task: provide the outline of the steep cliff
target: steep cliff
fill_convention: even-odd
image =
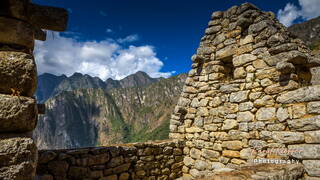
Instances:
[[[185,73],[181,75],[162,80],[149,78],[130,77],[124,83],[117,81],[122,86],[135,86],[137,87],[121,88],[107,90],[106,86],[98,87],[91,87],[83,85],[78,88],[74,85],[70,90],[66,88],[45,102],[47,110],[45,115],[40,116],[38,125],[36,130],[34,136],[40,149],[54,149],[104,145],[117,143],[143,141],[155,139],[164,139],[168,138],[169,124],[169,117],[178,98],[181,92],[186,77]],[[85,82],[82,80],[78,81],[74,76],[72,81]],[[69,81],[64,80],[58,87]],[[135,82],[127,82],[130,79]],[[91,77],[86,78],[91,80]]]
[[[287,29],[292,33],[301,39],[306,42],[306,44],[310,46],[311,48],[315,46],[314,45],[318,44],[320,40],[320,17],[318,17],[308,21],[298,24],[293,25]]]

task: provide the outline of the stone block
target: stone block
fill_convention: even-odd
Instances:
[[[256,115],[256,119],[259,120],[264,121],[268,120],[272,120],[275,119],[276,115],[276,109],[272,107],[267,107],[269,108],[261,108],[257,111]]]
[[[320,115],[319,115],[317,116],[316,116],[305,118],[291,120],[287,120],[289,128],[292,130],[303,131],[307,131],[320,130]]]
[[[36,160],[37,162],[37,148],[34,142],[31,138],[25,137],[9,137],[11,138],[0,137],[0,176],[2,180],[25,179],[33,179],[35,176],[35,170],[37,165]]]
[[[33,130],[36,126],[37,119],[37,115],[36,100],[32,98],[14,96],[6,95],[0,95],[0,132],[28,132]]]
[[[240,141],[225,141],[223,142],[222,143],[222,147],[226,148],[230,150],[241,150],[243,146],[243,143]]]
[[[222,153],[223,156],[233,158],[239,158],[240,156],[240,152],[238,151],[226,150],[225,149]]]
[[[317,102],[309,102],[307,105],[307,109],[308,113],[320,114],[320,101],[315,101]]]
[[[223,60],[233,58],[231,57],[235,54],[237,47],[236,45],[230,45],[222,49],[220,49],[220,50],[216,52],[216,59],[219,60]]]
[[[15,91],[22,96],[27,96],[32,97],[36,91],[37,83],[37,72],[36,65],[34,59],[32,55],[20,52],[12,52],[0,51],[0,93],[7,94],[11,94]]]
[[[12,17],[17,19],[26,20],[27,20],[27,3],[30,1],[26,0],[1,0],[0,3],[0,15],[3,16]]]
[[[296,90],[285,93],[281,95],[277,98],[277,100],[279,103],[283,103],[288,104],[286,103],[302,102],[315,101],[320,100],[320,85],[313,85],[315,86],[311,86],[300,88]]]
[[[248,96],[250,91],[241,91],[237,92],[231,93],[230,98],[230,102],[243,102],[247,100],[248,100]]]
[[[234,58],[233,59],[233,65],[236,67],[243,65],[247,63],[255,61],[258,58],[254,55],[250,54],[243,54],[239,56],[237,56]]]
[[[320,131],[306,131],[308,132],[304,132],[305,138],[305,142],[308,143],[320,143]]]
[[[29,24],[23,21],[21,21],[11,18],[0,17],[0,28],[1,26],[0,32],[1,30],[0,38],[0,42],[4,44],[8,44],[22,46],[31,50],[33,50],[34,44],[34,32],[33,27]]]
[[[272,133],[272,137],[274,141],[279,143],[288,144],[303,143],[304,141],[304,134],[301,132],[297,132],[281,131],[275,131]]]
[[[318,144],[300,144],[296,145],[290,145],[288,146],[288,150],[290,150],[290,152],[295,152],[297,153],[292,153],[292,156],[299,159],[310,160],[316,159],[320,159],[320,145]]]
[[[306,173],[310,176],[315,176],[320,178],[320,160],[304,160],[303,163],[304,166],[306,171],[308,172]]]

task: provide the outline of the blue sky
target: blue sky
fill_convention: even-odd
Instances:
[[[319,0],[195,0],[96,0],[86,1],[72,0],[32,0],[35,3],[66,8],[71,12],[67,33],[48,33],[48,42],[38,42],[35,52],[40,73],[49,72],[57,75],[62,74],[72,75],[75,71],[85,73],[105,79],[109,78],[120,79],[141,69],[154,77],[162,76],[166,77],[189,71],[191,63],[190,57],[195,53],[211,15],[213,11],[225,10],[234,5],[239,5],[247,1],[254,4],[264,11],[273,11],[284,24],[288,25],[315,17],[319,15],[318,8],[310,11],[310,7],[319,7]]]

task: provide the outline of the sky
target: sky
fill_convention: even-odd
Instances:
[[[280,21],[287,26],[320,16],[320,0],[195,0],[92,0],[88,1],[72,0],[33,0],[34,3],[65,8],[69,11],[68,31],[62,33],[56,32],[47,32],[47,42],[36,41],[35,55],[39,74],[50,73],[57,75],[65,74],[69,76],[76,72],[98,77],[104,80],[108,78],[121,79],[138,71],[144,71],[152,77],[168,77],[187,72],[191,69],[191,57],[196,51],[212,14],[215,11],[223,11],[234,5],[239,5],[245,2],[251,2],[264,11],[271,11],[275,13]]]

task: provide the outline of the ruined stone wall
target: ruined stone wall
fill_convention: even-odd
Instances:
[[[76,149],[70,150],[45,150],[39,151],[39,161],[37,169],[37,178],[40,180],[67,179],[89,179],[112,180],[143,179],[175,179],[181,176],[182,174],[183,159],[182,152],[184,145],[182,141],[160,141],[162,142],[140,143],[128,144],[117,146]]]
[[[40,29],[50,29],[54,26],[59,27],[59,23],[50,21],[50,14],[52,10],[58,13],[67,14],[64,10],[34,5],[29,3],[29,0],[1,0],[0,5],[0,180],[33,180],[35,176],[35,171],[37,163],[37,148],[32,138],[32,130],[36,127],[38,112],[36,100],[33,96],[35,92],[37,84],[37,73],[35,61],[32,53],[35,39],[45,39],[45,33]],[[44,24],[38,22],[39,19],[46,20]],[[65,29],[65,22],[60,30]],[[66,17],[59,20],[66,20]],[[50,28],[46,25],[52,25]],[[56,17],[51,18],[53,21]]]
[[[224,12],[213,12],[209,26],[205,31],[205,35],[201,40],[197,54],[192,57],[193,64],[182,93],[171,119],[170,130],[170,138],[185,140],[183,173],[185,177],[193,178],[209,174],[220,168],[228,167],[233,168],[243,164],[257,162],[259,158],[261,163],[285,163],[281,159],[302,162],[306,170],[306,176],[320,177],[320,107],[320,86],[311,86],[311,78],[310,67],[318,66],[319,60],[310,56],[308,49],[302,41],[292,36],[283,25],[278,22],[273,13],[263,12],[253,5],[246,3],[239,7],[235,6]]]

